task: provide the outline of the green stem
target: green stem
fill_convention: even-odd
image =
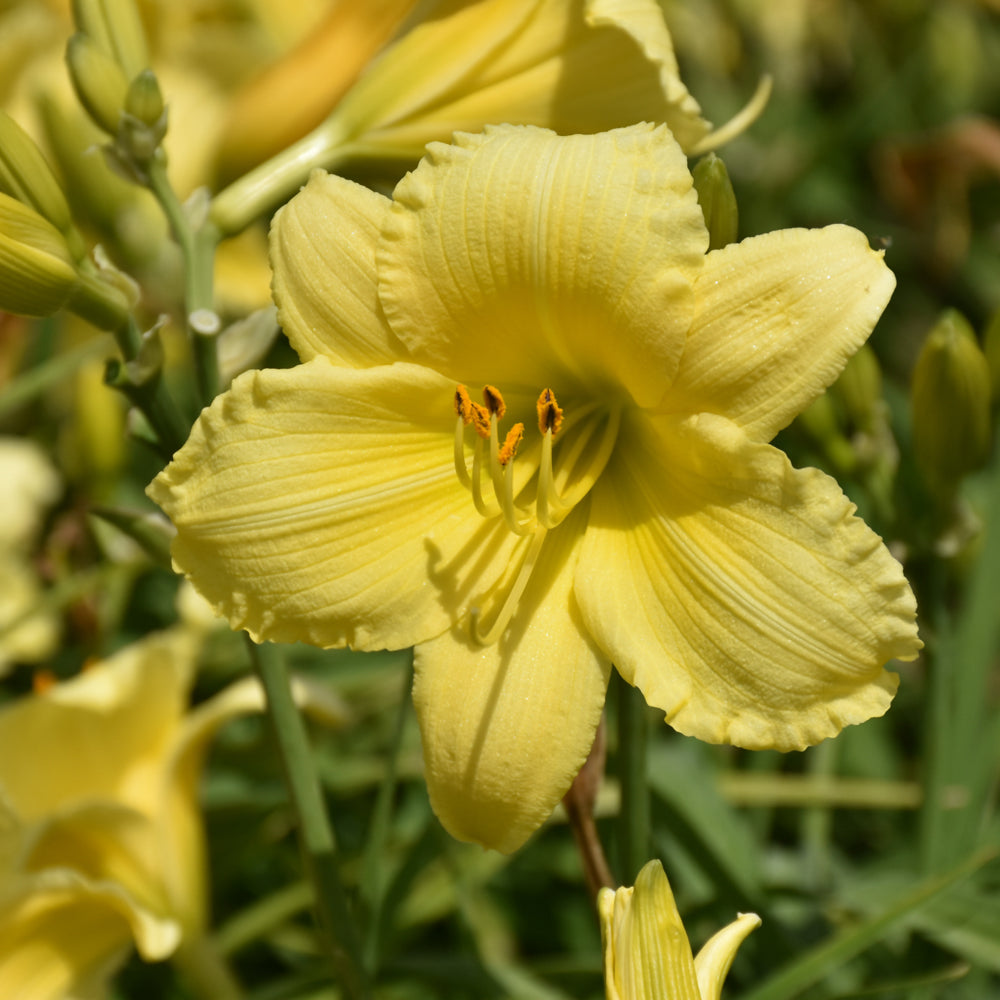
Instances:
[[[144,415],[157,436],[161,452],[167,460],[181,447],[187,438],[190,426],[170,394],[159,367],[149,375],[135,374],[115,359],[108,363],[105,381],[121,390],[127,397]],[[130,317],[125,327],[114,334],[127,361],[135,361],[138,367],[142,367],[142,343],[140,334],[134,320]]]
[[[17,375],[0,388],[0,421],[74,374],[86,363],[104,357],[114,350],[113,344],[108,336],[100,336],[75,347],[56,354],[47,360]]]
[[[645,702],[641,693],[616,673],[618,700],[618,741],[617,766],[621,791],[621,800],[618,826],[620,876],[624,885],[631,885],[642,866],[649,860],[650,824],[650,811],[647,775],[648,759],[648,723]]]
[[[299,835],[307,877],[313,884],[318,922],[336,972],[346,995],[354,1000],[364,1000],[370,996],[370,989],[360,961],[361,950],[355,919],[350,910],[340,877],[335,845],[304,724],[293,698],[288,671],[278,648],[270,644],[258,645],[247,640],[256,672],[265,690],[268,713],[272,722],[289,792],[299,823]]]
[[[804,850],[804,858],[806,881],[810,888],[817,892],[827,885],[830,875],[830,847],[832,828],[832,812],[827,804],[815,802],[803,810],[801,828]],[[838,744],[833,740],[827,740],[810,749],[806,759],[808,774],[822,787],[828,785],[835,774]]]
[[[405,724],[408,714],[413,677],[413,659],[411,650],[408,668],[405,672],[404,681],[390,744],[386,772],[380,787],[372,815],[363,862],[362,884],[368,905],[368,932],[365,944],[365,955],[366,967],[373,972],[377,968],[379,943],[378,931],[384,894],[383,852],[390,824],[397,782],[398,764]]]
[[[159,202],[183,255],[185,267],[185,305],[187,326],[195,358],[199,397],[203,405],[208,405],[217,394],[219,377],[217,341],[218,320],[206,324],[205,317],[214,317],[214,256],[220,237],[218,229],[207,218],[196,227],[192,226],[189,216],[169,182],[164,158],[158,157],[149,165],[148,172],[150,189]]]

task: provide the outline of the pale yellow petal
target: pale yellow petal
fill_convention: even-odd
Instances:
[[[574,586],[588,627],[624,676],[679,730],[709,742],[724,742],[751,748],[800,749],[887,710],[898,680],[882,668],[891,658],[912,659],[921,645],[916,635],[914,598],[899,566],[876,535],[859,519],[835,482],[815,469],[795,470],[781,451],[749,440],[738,427],[720,417],[705,414],[682,421],[666,418],[646,424],[637,416],[623,429],[615,459],[594,491],[592,514]]]
[[[70,869],[78,875],[95,883],[113,883],[127,891],[136,904],[155,913],[169,913],[161,877],[160,831],[154,824],[154,819],[112,800],[86,802],[74,807],[60,810],[31,831],[21,861],[24,872],[41,872],[47,869]]]
[[[90,798],[114,799],[148,814],[154,808],[159,788],[157,777],[167,747],[185,707],[193,668],[194,648],[190,637],[177,632],[157,634],[127,647],[74,678],[39,694],[17,700],[0,711],[0,746],[31,747],[31,753],[0,755],[0,785],[23,820],[29,821]]]
[[[371,369],[338,368],[319,358],[294,369],[246,373],[201,416],[185,446],[148,490],[178,526],[173,551],[175,563],[234,628],[244,628],[257,638],[359,648],[403,648],[441,633],[464,612],[471,580],[489,580],[503,571],[512,544],[479,516],[454,469],[454,384],[425,368],[403,364]]]
[[[437,4],[432,14],[376,60],[335,110],[331,129],[363,150],[416,159],[428,142],[447,139],[453,131],[479,131],[485,123],[504,122],[550,127],[563,134],[600,132],[639,121],[666,122],[687,149],[709,130],[696,103],[680,81],[663,15],[655,0],[489,0],[477,3],[451,1]]]
[[[368,367],[405,359],[405,350],[386,325],[378,300],[375,266],[375,249],[382,220],[390,205],[388,198],[343,178],[316,170],[303,190],[276,214],[270,233],[271,261],[274,272],[273,291],[282,328],[303,362],[321,354],[337,364],[353,367]]]
[[[882,253],[871,250],[863,233],[841,225],[818,230],[784,230],[752,238],[710,253],[695,285],[696,313],[675,381],[661,403],[664,409],[678,414],[705,411],[721,414],[741,425],[754,440],[767,441],[837,378],[848,360],[867,339],[887,303],[896,282],[884,263]]]
[[[761,925],[761,920],[755,913],[739,914],[738,919],[715,934],[699,951],[694,960],[701,1000],[721,1000],[722,987],[738,948],[750,933]]]
[[[93,883],[68,870],[51,870],[9,883],[0,904],[0,996],[28,1000],[62,1000],[73,991],[96,990],[123,960],[134,941],[147,961],[162,960],[174,951],[181,937],[176,922],[157,916],[136,905],[128,894],[115,885]]]
[[[484,135],[456,135],[456,146],[433,145],[421,165],[398,185],[378,255],[380,298],[390,325],[415,357],[471,386],[490,382],[504,390],[511,384],[564,391],[579,384],[606,386],[609,393],[629,394],[642,404],[658,401],[674,373],[692,313],[691,283],[702,262],[708,239],[682,152],[665,129],[642,125],[599,136],[562,137],[534,128],[505,126],[488,129]]]
[[[610,667],[585,634],[571,595],[572,575],[583,517],[577,512],[546,538],[541,555],[512,623],[497,643],[482,647],[471,641],[464,621],[445,634],[417,648],[414,699],[421,727],[426,775],[432,806],[445,827],[455,837],[506,852],[515,850],[542,824],[565,793],[590,750],[602,709]],[[488,620],[496,596],[482,611]]]
[[[663,17],[662,5],[644,0],[585,0],[585,16],[590,25],[616,28],[630,37],[656,71],[662,103],[660,108],[654,107],[651,84],[636,73],[631,86],[626,90],[621,80],[616,94],[613,85],[606,91],[599,91],[606,100],[617,102],[618,110],[626,106],[633,112],[635,121],[644,120],[665,123],[684,150],[688,153],[710,131],[710,125],[701,116],[701,108],[681,80],[672,40]],[[613,67],[610,40],[601,44],[608,46],[606,87],[616,75],[620,80],[622,67]],[[551,126],[557,131],[566,131],[557,124]]]

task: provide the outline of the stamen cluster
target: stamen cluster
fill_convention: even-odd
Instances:
[[[478,628],[478,613],[473,615],[472,634],[483,645],[496,641],[508,623],[540,553],[546,532],[558,526],[591,489],[610,458],[620,425],[620,409],[612,408],[597,448],[588,448],[602,420],[588,419],[573,438],[558,478],[553,469],[553,443],[564,424],[564,415],[553,390],[545,387],[537,399],[536,408],[542,445],[534,503],[525,506],[515,503],[513,460],[524,437],[524,423],[514,423],[500,443],[499,422],[508,411],[502,393],[493,385],[483,387],[483,403],[473,402],[466,386],[458,385],[455,391],[456,424],[454,454],[456,473],[463,484],[471,493],[477,510],[485,519],[502,515],[508,528],[517,535],[531,536],[520,570],[492,627],[483,635]],[[465,428],[471,425],[476,433],[471,473],[465,461]],[[489,474],[494,496],[485,496],[482,485],[485,442],[489,443]],[[591,404],[576,411],[573,425],[579,425],[584,418],[597,416],[598,404]],[[566,487],[573,476],[572,489]]]

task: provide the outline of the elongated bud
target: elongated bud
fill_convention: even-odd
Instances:
[[[0,111],[0,191],[30,207],[44,217],[61,232],[65,232],[73,226],[68,204],[61,188],[48,162],[30,137],[6,112]]]
[[[962,476],[980,466],[987,458],[990,442],[990,375],[988,363],[967,320],[955,310],[947,310],[928,335],[919,355],[912,378],[911,395],[913,444],[917,460],[930,486],[939,492],[952,493]]]
[[[709,234],[709,250],[719,249],[737,240],[738,230],[738,208],[734,191],[724,162],[713,153],[709,153],[697,162],[692,173],[695,188]]]
[[[131,80],[150,65],[144,30],[138,8],[134,0],[73,0],[73,13],[75,24],[80,32],[90,37],[94,43],[120,67],[126,80]]]
[[[64,235],[36,211],[5,194],[0,194],[0,310],[16,314],[35,317],[49,316],[65,308],[106,330],[116,330],[129,318],[129,303],[119,291],[98,277],[78,269]]]
[[[111,136],[116,136],[128,88],[128,81],[120,65],[87,35],[79,33],[69,39],[66,57],[70,75],[74,88],[81,103],[94,122]]]
[[[33,209],[5,194],[0,194],[0,310],[26,316],[41,317],[51,315],[67,304],[78,283],[78,275],[65,238],[49,221]]]

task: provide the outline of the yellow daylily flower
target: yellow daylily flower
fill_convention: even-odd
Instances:
[[[604,959],[607,1000],[719,1000],[723,983],[739,945],[761,922],[757,914],[740,914],[736,920],[711,938],[694,958],[666,876],[659,861],[653,859],[638,874],[634,887],[599,890],[598,901]]]
[[[883,664],[918,652],[914,599],[898,564],[833,481],[815,469],[797,470],[768,441],[830,383],[869,334],[895,286],[893,276],[859,232],[843,226],[772,233],[707,253],[708,238],[683,151],[664,126],[639,125],[605,134],[565,137],[532,127],[501,126],[435,146],[389,199],[338,177],[317,173],[272,227],[274,287],[281,323],[304,363],[292,370],[246,373],[200,417],[188,442],[148,490],[176,524],[174,563],[231,623],[260,639],[371,649],[416,646],[415,688],[429,790],[436,813],[455,836],[510,852],[546,819],[587,756],[601,712],[612,663],[681,733],[754,748],[800,749],[886,710],[898,682]],[[486,387],[482,404],[465,387]]]
[[[145,960],[160,960],[205,929],[206,911],[203,834],[196,790],[206,743],[220,725],[237,714],[261,710],[264,700],[258,684],[247,678],[190,711],[187,707],[200,634],[195,629],[175,629],[135,643],[70,679],[0,708],[0,865],[0,996],[29,1000],[61,1000],[103,982],[134,944]]]

